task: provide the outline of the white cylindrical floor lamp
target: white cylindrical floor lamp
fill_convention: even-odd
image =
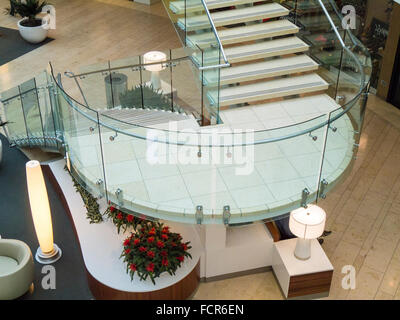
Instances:
[[[325,211],[321,208],[315,205],[309,205],[305,208],[300,208],[293,211],[290,213],[289,227],[291,231],[294,235],[298,237],[294,253],[295,257],[301,260],[308,260],[311,256],[311,239],[315,239],[319,237],[323,234],[325,226],[326,216]]]
[[[31,211],[35,229],[39,244],[39,247],[34,258],[40,263],[45,264],[50,264],[55,262],[61,257],[62,253],[61,249],[57,245],[53,243],[53,233],[51,213],[49,203],[47,191],[41,167],[39,162],[35,160],[26,163],[26,168],[27,184]]]
[[[161,81],[160,77],[159,72],[165,69],[165,65],[163,64],[152,64],[154,63],[167,61],[166,60],[167,57],[165,53],[158,51],[151,51],[143,55],[143,63],[146,64],[151,64],[149,65],[145,65],[145,69],[152,72],[151,77],[151,83],[153,87],[153,89],[157,90],[161,89]]]

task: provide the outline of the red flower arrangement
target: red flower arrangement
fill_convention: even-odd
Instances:
[[[137,229],[138,225],[140,225],[143,221],[143,219],[137,217],[131,214],[127,214],[118,209],[109,202],[109,206],[105,213],[108,217],[112,219],[113,223],[117,226],[118,234],[122,228],[124,233],[129,227],[131,227],[135,230]]]
[[[174,275],[176,271],[182,264],[186,258],[192,258],[188,251],[191,247],[189,242],[183,243],[180,234],[170,232],[168,227],[158,222],[142,221],[139,228],[124,241],[124,249],[121,255],[127,265],[127,273],[129,273],[132,280],[135,273],[137,273],[141,281],[150,278],[155,285],[155,279],[165,272]]]

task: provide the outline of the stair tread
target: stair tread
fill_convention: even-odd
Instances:
[[[293,57],[274,59],[266,61],[225,68],[221,69],[220,74],[220,83],[221,85],[265,78],[284,75],[293,73],[309,71],[310,70],[315,70],[319,67],[317,63],[307,55],[299,55]],[[218,82],[217,74],[213,71],[205,72],[205,81],[207,85],[214,84]]]
[[[274,21],[245,26],[231,28],[227,29],[219,30],[218,34],[223,45],[259,39],[274,37],[280,35],[284,35],[297,33],[300,29],[297,26],[288,20],[278,20]],[[196,45],[202,48],[215,42],[215,35],[211,32],[210,32],[188,36],[188,44],[194,47]]]
[[[316,74],[309,74],[300,76],[275,80],[273,80],[251,84],[225,88],[221,89],[219,93],[220,106],[223,106],[272,98],[287,96],[301,93],[305,93],[325,90],[329,87],[328,83]],[[212,103],[218,99],[218,91],[210,91],[208,95]]]
[[[246,57],[250,58],[255,55],[257,59],[259,54],[262,57],[270,57],[278,55],[283,55],[286,50],[290,51],[295,50],[295,52],[307,51],[309,47],[305,42],[300,39],[296,37],[288,37],[288,38],[266,41],[253,44],[246,45],[227,48],[225,50],[227,57],[230,62],[247,61]]]
[[[254,43],[255,44],[251,44],[238,46],[225,48],[225,52],[228,60],[230,63],[234,63],[253,60],[263,58],[286,55],[288,54],[308,51],[309,47],[306,43],[297,37],[291,37]],[[195,53],[192,57],[200,64],[203,59],[204,65],[217,64],[220,59],[220,54],[219,50],[212,49],[212,50],[204,50],[204,57],[201,57],[201,54]]]
[[[204,0],[209,10],[219,8],[234,6],[243,4],[254,3],[260,0]],[[186,13],[200,11],[204,10],[204,8],[199,0],[187,0],[186,3]],[[185,14],[185,1],[170,1],[169,7],[172,12],[176,14]]]
[[[259,20],[269,18],[274,18],[288,15],[289,11],[281,5],[276,3],[270,3],[268,4],[260,5],[232,10],[221,11],[213,13],[211,13],[211,17],[216,27],[241,23],[244,22]],[[187,31],[205,28],[210,28],[210,23],[206,14],[186,18],[186,27]],[[184,30],[185,30],[185,18],[178,18],[178,26]]]

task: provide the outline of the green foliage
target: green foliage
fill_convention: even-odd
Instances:
[[[177,107],[175,105],[171,105],[171,99],[166,96],[159,88],[158,90],[154,89],[152,85],[146,86],[147,85],[142,86],[138,85],[130,89],[123,93],[119,96],[122,108],[142,108],[142,98],[143,96],[144,104],[145,108],[155,109],[169,111],[176,111]]]
[[[9,14],[13,13],[17,14],[24,18],[27,17],[29,21],[33,21],[35,20],[37,15],[42,12],[43,7],[49,4],[45,1],[35,0],[10,0],[11,9],[7,10],[11,13]]]
[[[103,219],[102,214],[101,214],[99,209],[99,205],[97,202],[97,198],[93,197],[90,193],[79,184],[74,177],[70,174],[73,181],[74,186],[77,192],[79,192],[81,196],[87,211],[87,219],[89,219],[91,224],[94,223],[99,223],[103,221]],[[69,172],[66,166],[65,165],[64,169]]]

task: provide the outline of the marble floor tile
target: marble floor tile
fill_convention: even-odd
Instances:
[[[395,260],[392,260],[389,265],[385,272],[380,288],[380,292],[381,290],[387,294],[394,296],[396,293],[400,285],[400,262]]]
[[[374,242],[365,259],[364,265],[368,267],[381,272],[385,272],[392,258],[396,248],[397,242],[396,243],[377,237]]]
[[[373,300],[377,294],[379,286],[383,277],[383,273],[370,268],[366,266],[363,266],[357,275],[356,280],[356,289],[349,292],[347,299],[352,300]]]
[[[187,190],[184,182],[181,176],[171,176],[157,179],[148,179],[144,181],[148,191],[149,195],[150,201],[156,203],[185,198],[189,197],[189,194]]]

